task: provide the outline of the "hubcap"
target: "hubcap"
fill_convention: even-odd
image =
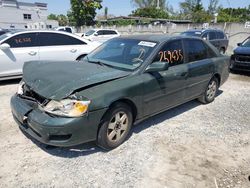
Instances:
[[[118,112],[112,117],[110,122],[109,122],[107,134],[108,138],[111,142],[116,142],[118,141],[122,138],[128,127],[128,118],[127,114],[121,111],[119,112]]]
[[[210,100],[214,98],[216,94],[217,85],[215,81],[213,80],[209,85],[207,91],[207,98]]]

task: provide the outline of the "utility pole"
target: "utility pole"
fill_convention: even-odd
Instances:
[[[160,0],[157,0],[157,7],[155,8],[160,9]]]

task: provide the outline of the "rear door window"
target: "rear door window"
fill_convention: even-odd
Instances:
[[[187,56],[187,57],[188,62],[199,61],[197,60],[207,59],[208,57],[207,52],[207,48],[204,43],[200,40],[190,39],[185,39],[184,42],[184,46]]]
[[[220,39],[224,39],[225,37],[225,36],[223,32],[217,32],[217,38]]]
[[[214,40],[218,37],[216,37],[216,32],[212,31],[210,31],[209,34],[209,40]]]
[[[25,34],[20,34],[12,37],[3,42],[4,43],[5,43],[9,44],[11,48],[32,47],[40,46],[39,45],[37,41],[37,33],[27,33]]]
[[[86,44],[86,43],[82,41],[72,37],[64,34],[54,33],[41,33],[39,34],[40,44],[42,46],[52,46],[69,45],[81,45]]]
[[[104,35],[113,35],[118,34],[114,31],[110,30],[105,30],[103,31]]]

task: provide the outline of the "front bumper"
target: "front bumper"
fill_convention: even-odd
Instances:
[[[11,108],[14,119],[22,130],[32,137],[41,142],[45,144],[56,146],[61,146],[66,147],[76,145],[87,142],[96,140],[98,128],[100,121],[106,110],[106,108],[99,110],[91,112],[81,117],[73,118],[62,117],[52,116],[38,109],[36,102],[31,101],[23,98],[18,95],[14,95],[11,99]]]
[[[231,59],[230,65],[230,69],[233,70],[248,71],[250,71],[250,59],[249,57],[249,61],[240,61],[235,58],[235,57],[234,55]]]

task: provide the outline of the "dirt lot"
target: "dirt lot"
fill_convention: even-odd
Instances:
[[[18,81],[1,82],[0,89],[0,144],[0,187],[172,187],[183,187],[187,188],[198,187],[207,187],[246,188],[250,187],[250,86],[250,77],[245,75],[231,74],[226,84],[222,86],[215,101],[208,105],[202,105],[195,101],[190,102],[149,119],[134,127],[130,138],[120,147],[110,152],[106,152],[96,147],[93,143],[85,144],[72,148],[59,148],[47,147],[25,137],[18,128],[12,118],[9,105],[10,98],[16,90]]]

